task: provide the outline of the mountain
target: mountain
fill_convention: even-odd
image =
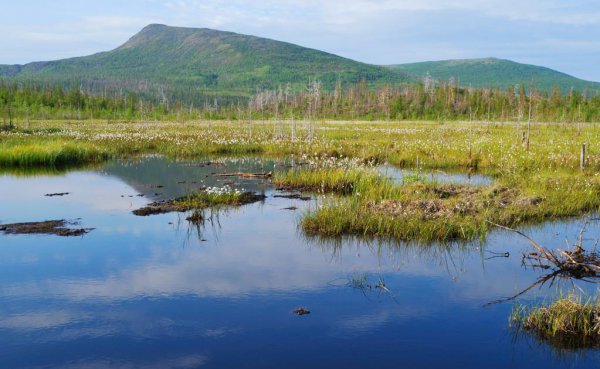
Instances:
[[[320,80],[325,90],[332,89],[336,82],[357,82],[365,79],[369,85],[411,82],[428,74],[438,80],[448,80],[453,77],[463,86],[490,86],[507,87],[522,83],[528,85],[533,81],[537,88],[549,91],[554,86],[559,86],[564,93],[571,89],[600,91],[600,83],[586,81],[546,68],[493,58],[416,63],[391,66],[379,66],[362,63],[324,52],[270,39],[202,28],[183,28],[154,24],[146,27],[117,49],[88,56],[22,65],[0,65],[0,77],[21,81],[43,82],[82,87],[91,91],[133,91],[158,98],[166,97],[186,101],[211,101],[213,96],[230,97],[250,96],[263,89],[273,89],[291,83],[294,90],[305,88],[310,79]]]
[[[160,88],[199,91],[214,94],[246,95],[255,93],[257,89],[275,88],[288,83],[305,86],[310,78],[321,80],[325,88],[332,87],[336,81],[353,82],[365,79],[370,83],[397,82],[409,80],[405,73],[391,70],[384,67],[365,64],[324,52],[274,40],[209,29],[183,28],[154,24],[146,27],[121,46],[111,51],[80,57],[48,62],[37,62],[19,66],[0,66],[0,76],[25,80],[76,83],[80,81],[102,85],[113,85],[140,90]]]
[[[463,86],[483,87],[488,86],[505,88],[523,83],[528,87],[533,82],[538,90],[550,91],[555,86],[559,87],[564,94],[572,88],[581,91],[600,91],[600,83],[587,81],[544,67],[518,63],[513,61],[493,58],[485,59],[471,59],[436,61],[414,63],[389,66],[391,69],[403,71],[417,77],[424,77],[429,74],[435,80],[447,81],[452,78]]]
[[[22,67],[23,66],[17,65],[0,65],[0,76],[6,76],[11,77],[16,75],[21,71]]]

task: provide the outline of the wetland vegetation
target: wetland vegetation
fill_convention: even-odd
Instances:
[[[493,58],[437,61],[394,65],[374,65],[280,41],[222,31],[151,24],[114,50],[73,58],[0,67],[0,363],[2,368],[357,368],[600,368],[600,121],[600,82],[587,81],[544,67]],[[456,40],[476,52],[479,37],[472,38],[473,25],[494,18],[492,34],[510,17],[504,28],[538,30],[514,44],[522,60],[542,60],[541,48],[551,48],[557,57],[552,63],[590,76],[586,57],[570,63],[560,60],[561,50],[590,56],[588,42],[568,42],[578,22],[594,26],[578,9],[560,8],[561,14],[528,5],[529,16],[517,19],[488,5],[477,22],[479,6],[429,6],[415,12],[431,21],[469,17],[468,36],[452,25],[436,42],[434,26],[417,44],[431,52],[461,54]],[[62,18],[59,25],[35,16],[30,26],[20,24],[5,38],[24,40],[8,57],[24,58],[27,42],[37,39],[56,54],[76,52],[47,46],[62,32],[84,32],[62,40],[80,48],[86,36],[104,37],[103,45],[151,13],[166,19],[190,18],[196,9],[221,24],[253,19],[255,6],[214,2],[155,2],[131,18],[126,5],[111,13],[110,4],[92,7],[91,15],[72,22],[85,5],[61,13],[62,1],[49,16]],[[410,19],[412,10],[391,2],[380,6],[362,3],[302,8],[313,37],[325,16],[329,28],[361,23],[334,50],[367,50],[359,42],[394,40],[390,19]],[[272,35],[268,24],[292,18],[289,29],[299,29],[298,10],[267,2],[257,22],[244,24]],[[530,56],[522,46],[542,37]],[[384,57],[371,53],[370,60],[393,58],[393,48]],[[496,43],[496,49],[510,56],[510,46]],[[386,36],[369,34],[369,21]],[[494,50],[494,37],[489,37],[483,50]]]
[[[224,107],[210,111],[169,111],[137,113],[124,105],[107,107],[105,113],[91,112],[95,119],[55,119],[67,113],[57,109],[51,119],[23,118],[22,109],[0,133],[0,168],[5,173],[39,170],[60,173],[70,166],[102,163],[110,159],[128,159],[156,155],[175,160],[194,160],[208,156],[257,156],[276,159],[283,163],[272,172],[249,173],[239,172],[210,174],[214,176],[256,176],[280,190],[293,191],[295,195],[274,195],[288,199],[311,199],[302,193],[316,194],[317,200],[302,207],[298,222],[305,236],[337,240],[351,235],[366,240],[384,240],[390,242],[412,242],[423,245],[434,243],[450,248],[452,242],[485,241],[496,224],[508,227],[519,227],[590,214],[600,209],[600,152],[596,146],[600,139],[600,125],[583,121],[596,119],[597,102],[594,98],[517,94],[511,104],[498,108],[503,92],[485,99],[485,89],[462,91],[453,100],[452,111],[441,109],[444,94],[454,91],[447,86],[440,86],[425,95],[424,110],[406,117],[437,119],[430,121],[393,121],[389,116],[406,118],[393,113],[392,103],[350,115],[364,119],[382,118],[374,121],[336,120],[348,116],[335,113],[327,94],[316,104],[300,93],[296,105],[268,105],[274,95],[264,95],[262,110],[254,97],[245,111]],[[580,303],[570,298],[533,308],[515,310],[510,323],[553,341],[575,338],[589,346],[597,346],[598,307],[595,303]],[[186,195],[150,202],[132,212],[137,215],[163,214],[171,212],[187,212],[191,223],[201,226],[206,216],[205,210],[218,210],[263,201],[268,197],[261,191],[247,191],[234,183],[208,187],[199,184]],[[490,181],[483,184],[444,183],[428,175],[440,171],[486,176]],[[363,106],[376,97],[369,92],[356,100],[342,100],[342,111],[349,111],[345,103]],[[405,172],[399,182],[382,173],[381,164]],[[404,98],[420,96],[391,91],[391,95],[400,106]],[[19,223],[2,226],[5,233],[18,233]],[[75,114],[74,105],[67,105],[66,111]],[[560,123],[541,123],[547,117]],[[65,229],[57,222],[59,235]],[[528,108],[531,119],[523,119]],[[559,113],[570,119],[557,119]],[[153,114],[161,119],[148,119]]]
[[[535,223],[563,217],[580,215],[600,207],[600,152],[593,146],[600,136],[600,127],[595,124],[534,124],[529,129],[529,145],[521,141],[525,127],[515,123],[469,122],[374,122],[304,121],[234,122],[224,121],[133,123],[109,123],[96,121],[70,122],[31,122],[35,129],[28,131],[16,129],[0,133],[0,160],[4,169],[19,166],[79,164],[86,161],[97,162],[107,158],[154,154],[181,159],[197,157],[208,154],[250,154],[293,159],[294,168],[276,172],[273,181],[277,187],[332,194],[306,213],[301,222],[303,229],[312,234],[339,236],[347,234],[422,241],[467,240],[486,237],[489,221],[511,227],[527,223]],[[495,182],[490,186],[452,185],[438,183],[418,174],[407,176],[402,183],[395,183],[375,171],[373,165],[385,163],[408,169],[476,172],[491,176]],[[581,147],[587,145],[582,169]]]
[[[600,348],[600,305],[596,300],[582,301],[582,297],[572,296],[560,298],[546,305],[532,307],[516,306],[510,318],[511,325],[516,331],[533,332],[539,340],[547,341],[559,349]]]
[[[265,194],[258,194],[242,189],[234,189],[226,185],[222,187],[214,187],[204,188],[190,195],[171,200],[154,202],[145,207],[133,211],[133,215],[144,216],[174,212],[181,212],[194,211],[196,215],[201,211],[208,208],[217,210],[223,207],[237,206],[254,203],[265,199]]]

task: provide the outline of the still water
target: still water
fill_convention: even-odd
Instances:
[[[305,201],[275,197],[278,193],[264,180],[215,177],[215,173],[271,171],[284,165],[261,159],[221,159],[212,161],[176,162],[157,157],[109,164],[99,169],[35,176],[0,175],[0,224],[53,219],[78,219],[82,227],[96,229],[83,237],[66,238],[54,236],[0,235],[0,368],[310,368],[595,368],[600,366],[600,352],[592,350],[560,351],[530,337],[513,333],[507,324],[514,302],[483,306],[491,301],[515,294],[535,281],[539,273],[521,267],[521,253],[530,250],[526,240],[504,231],[493,232],[484,244],[452,245],[395,245],[349,239],[338,242],[308,239],[297,229],[298,219],[306,208],[317,205],[316,200]],[[154,200],[176,197],[203,186],[223,186],[226,182],[233,187],[265,192],[267,200],[214,215],[201,227],[190,226],[184,214],[175,213],[138,218],[130,212]],[[524,230],[542,244],[563,247],[566,239],[575,240],[585,218],[546,224]],[[533,290],[520,299],[521,303],[541,302],[565,290],[554,287]],[[597,221],[590,224],[584,238],[590,242],[600,237],[600,226]],[[301,307],[312,313],[300,317],[292,312]],[[67,196],[48,197],[44,194],[70,192]],[[595,287],[580,286],[591,294]],[[510,257],[493,257],[509,251]]]

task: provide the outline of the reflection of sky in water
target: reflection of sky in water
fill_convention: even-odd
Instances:
[[[539,274],[520,268],[520,253],[528,248],[527,242],[515,235],[498,232],[491,234],[482,252],[477,245],[448,248],[407,245],[400,247],[345,241],[339,245],[303,239],[297,229],[297,219],[310,202],[269,197],[265,202],[229,211],[205,226],[200,239],[179,213],[140,218],[129,213],[151,199],[134,196],[161,183],[161,191],[174,197],[186,192],[190,181],[215,172],[272,170],[273,163],[252,161],[230,163],[220,167],[170,163],[168,167],[160,158],[126,166],[111,165],[99,172],[75,172],[62,177],[0,178],[3,198],[0,208],[1,222],[80,218],[83,226],[97,228],[81,239],[40,236],[0,236],[0,361],[3,367],[117,368],[278,367],[464,367],[520,368],[525,367],[597,367],[600,361],[596,352],[572,353],[561,359],[546,348],[520,340],[514,342],[506,326],[512,303],[482,308],[484,303],[514,294],[532,283]],[[582,221],[558,222],[527,231],[543,244],[563,247],[565,235],[574,240]],[[524,300],[533,301],[560,292],[554,289],[534,289]],[[350,280],[365,275],[372,289],[349,288]],[[270,190],[262,180],[243,183],[246,188]],[[591,224],[585,238],[599,238],[598,223]],[[301,318],[290,313],[302,305],[313,313]],[[488,259],[492,251],[512,253],[510,258]],[[71,192],[69,196],[48,198],[42,195],[54,192]],[[375,287],[381,277],[391,294]],[[296,212],[281,209],[293,205],[301,208]]]
[[[484,175],[476,174],[455,173],[438,170],[431,171],[429,170],[422,170],[418,172],[412,169],[403,169],[388,165],[384,165],[377,168],[378,172],[387,177],[394,180],[395,182],[402,183],[406,176],[414,176],[418,174],[425,177],[429,180],[441,183],[466,184],[481,186],[489,186],[494,182],[493,178]]]

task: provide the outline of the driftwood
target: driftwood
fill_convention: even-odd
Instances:
[[[296,192],[296,194],[276,195],[272,196],[275,198],[294,199],[300,200],[303,201],[309,201],[313,199],[309,196],[302,196],[301,194],[297,194]]]
[[[520,292],[513,296],[497,300],[486,305],[490,305],[507,301],[513,300],[537,286],[541,287],[548,283],[551,287],[556,282],[562,280],[568,280],[574,284],[573,280],[578,280],[591,283],[600,283],[600,255],[596,250],[598,243],[595,244],[592,251],[588,251],[583,248],[583,234],[588,224],[587,221],[580,231],[577,242],[572,246],[572,250],[550,250],[540,245],[527,235],[517,230],[487,221],[491,224],[499,228],[514,232],[526,238],[534,247],[537,251],[527,253],[522,255],[522,263],[526,267],[548,271],[532,284]]]
[[[236,173],[226,173],[216,174],[213,176],[218,177],[232,177],[251,178],[271,178],[272,176],[272,172],[254,173],[247,173],[240,172]]]
[[[43,196],[50,197],[55,197],[59,196],[60,197],[65,196],[71,194],[68,192],[63,192],[61,193],[52,193],[46,194]]]

